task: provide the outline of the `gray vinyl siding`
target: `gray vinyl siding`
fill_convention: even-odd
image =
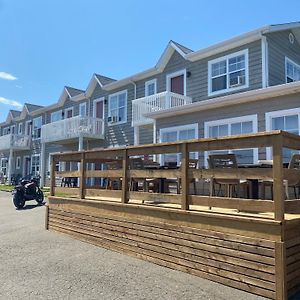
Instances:
[[[295,37],[294,45],[289,42],[289,34],[292,31],[287,30],[280,32],[267,34],[268,51],[269,71],[269,85],[272,86],[286,83],[285,72],[285,57],[287,57],[294,61],[295,63],[300,64],[300,47]]]
[[[198,124],[198,137],[201,138],[205,137],[204,126],[205,122],[220,120],[257,114],[258,126],[258,131],[266,131],[266,126],[265,113],[273,111],[291,109],[300,107],[300,93],[295,95],[277,97],[245,104],[241,104],[223,107],[224,108],[213,109],[197,112],[160,119],[158,119],[156,123],[157,127],[157,139],[160,140],[160,129],[196,123]],[[265,159],[265,152],[262,148],[259,153],[259,159]]]
[[[105,91],[98,85],[95,89],[91,97],[90,115],[93,115],[94,100],[104,97],[106,99],[104,107],[105,107],[104,111],[105,119],[104,117],[105,123],[104,121],[105,127],[105,140],[104,147],[113,147],[119,145],[119,146],[124,145],[132,145],[134,141],[134,133],[132,125],[131,127],[132,117],[132,101],[134,98],[134,84],[130,84],[123,87],[109,92]],[[108,103],[109,95],[125,90],[123,91],[127,90],[127,122],[122,124],[108,125],[107,121],[108,117]]]

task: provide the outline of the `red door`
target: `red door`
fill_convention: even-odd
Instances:
[[[170,86],[171,88],[171,92],[179,94],[184,95],[184,75],[179,75],[181,76],[178,76],[171,78]]]
[[[73,110],[71,109],[69,110],[67,110],[67,116],[65,117],[69,118],[72,118],[73,114]]]

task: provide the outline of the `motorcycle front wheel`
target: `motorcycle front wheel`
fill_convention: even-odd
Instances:
[[[25,203],[25,201],[22,194],[17,193],[15,194],[14,194],[13,198],[13,202],[16,208],[18,209],[22,209],[24,207]]]
[[[37,193],[37,195],[36,199],[37,203],[41,205],[42,203],[43,205],[44,200],[44,196],[42,191],[40,189]]]

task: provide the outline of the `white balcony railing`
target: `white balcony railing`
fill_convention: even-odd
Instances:
[[[31,136],[19,134],[9,134],[0,137],[0,151],[11,150],[9,149],[16,150],[28,150],[30,149],[31,141]]]
[[[153,124],[153,119],[145,117],[145,115],[152,112],[160,111],[168,109],[174,107],[183,106],[192,103],[192,98],[182,95],[167,91],[164,92],[145,97],[133,100],[132,103],[132,126],[137,126],[149,124]]]
[[[76,117],[69,118],[51,123],[42,126],[41,137],[41,141],[44,143],[74,139],[75,138],[83,137],[97,139],[104,139],[104,120],[96,118],[88,117],[74,116]]]

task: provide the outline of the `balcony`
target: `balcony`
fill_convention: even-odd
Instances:
[[[58,142],[69,142],[74,140],[80,137],[94,139],[104,139],[104,120],[96,118],[88,117],[74,116],[76,117],[69,118],[51,123],[42,126],[41,135],[41,143]]]
[[[165,110],[170,109],[168,108],[183,106],[192,103],[192,98],[182,95],[167,91],[164,92],[145,97],[137,99],[132,101],[132,126],[138,126],[150,124],[154,123],[151,118],[147,118],[146,115],[153,112]]]
[[[28,150],[30,149],[31,141],[31,136],[19,134],[9,134],[0,137],[0,151],[13,150]]]

